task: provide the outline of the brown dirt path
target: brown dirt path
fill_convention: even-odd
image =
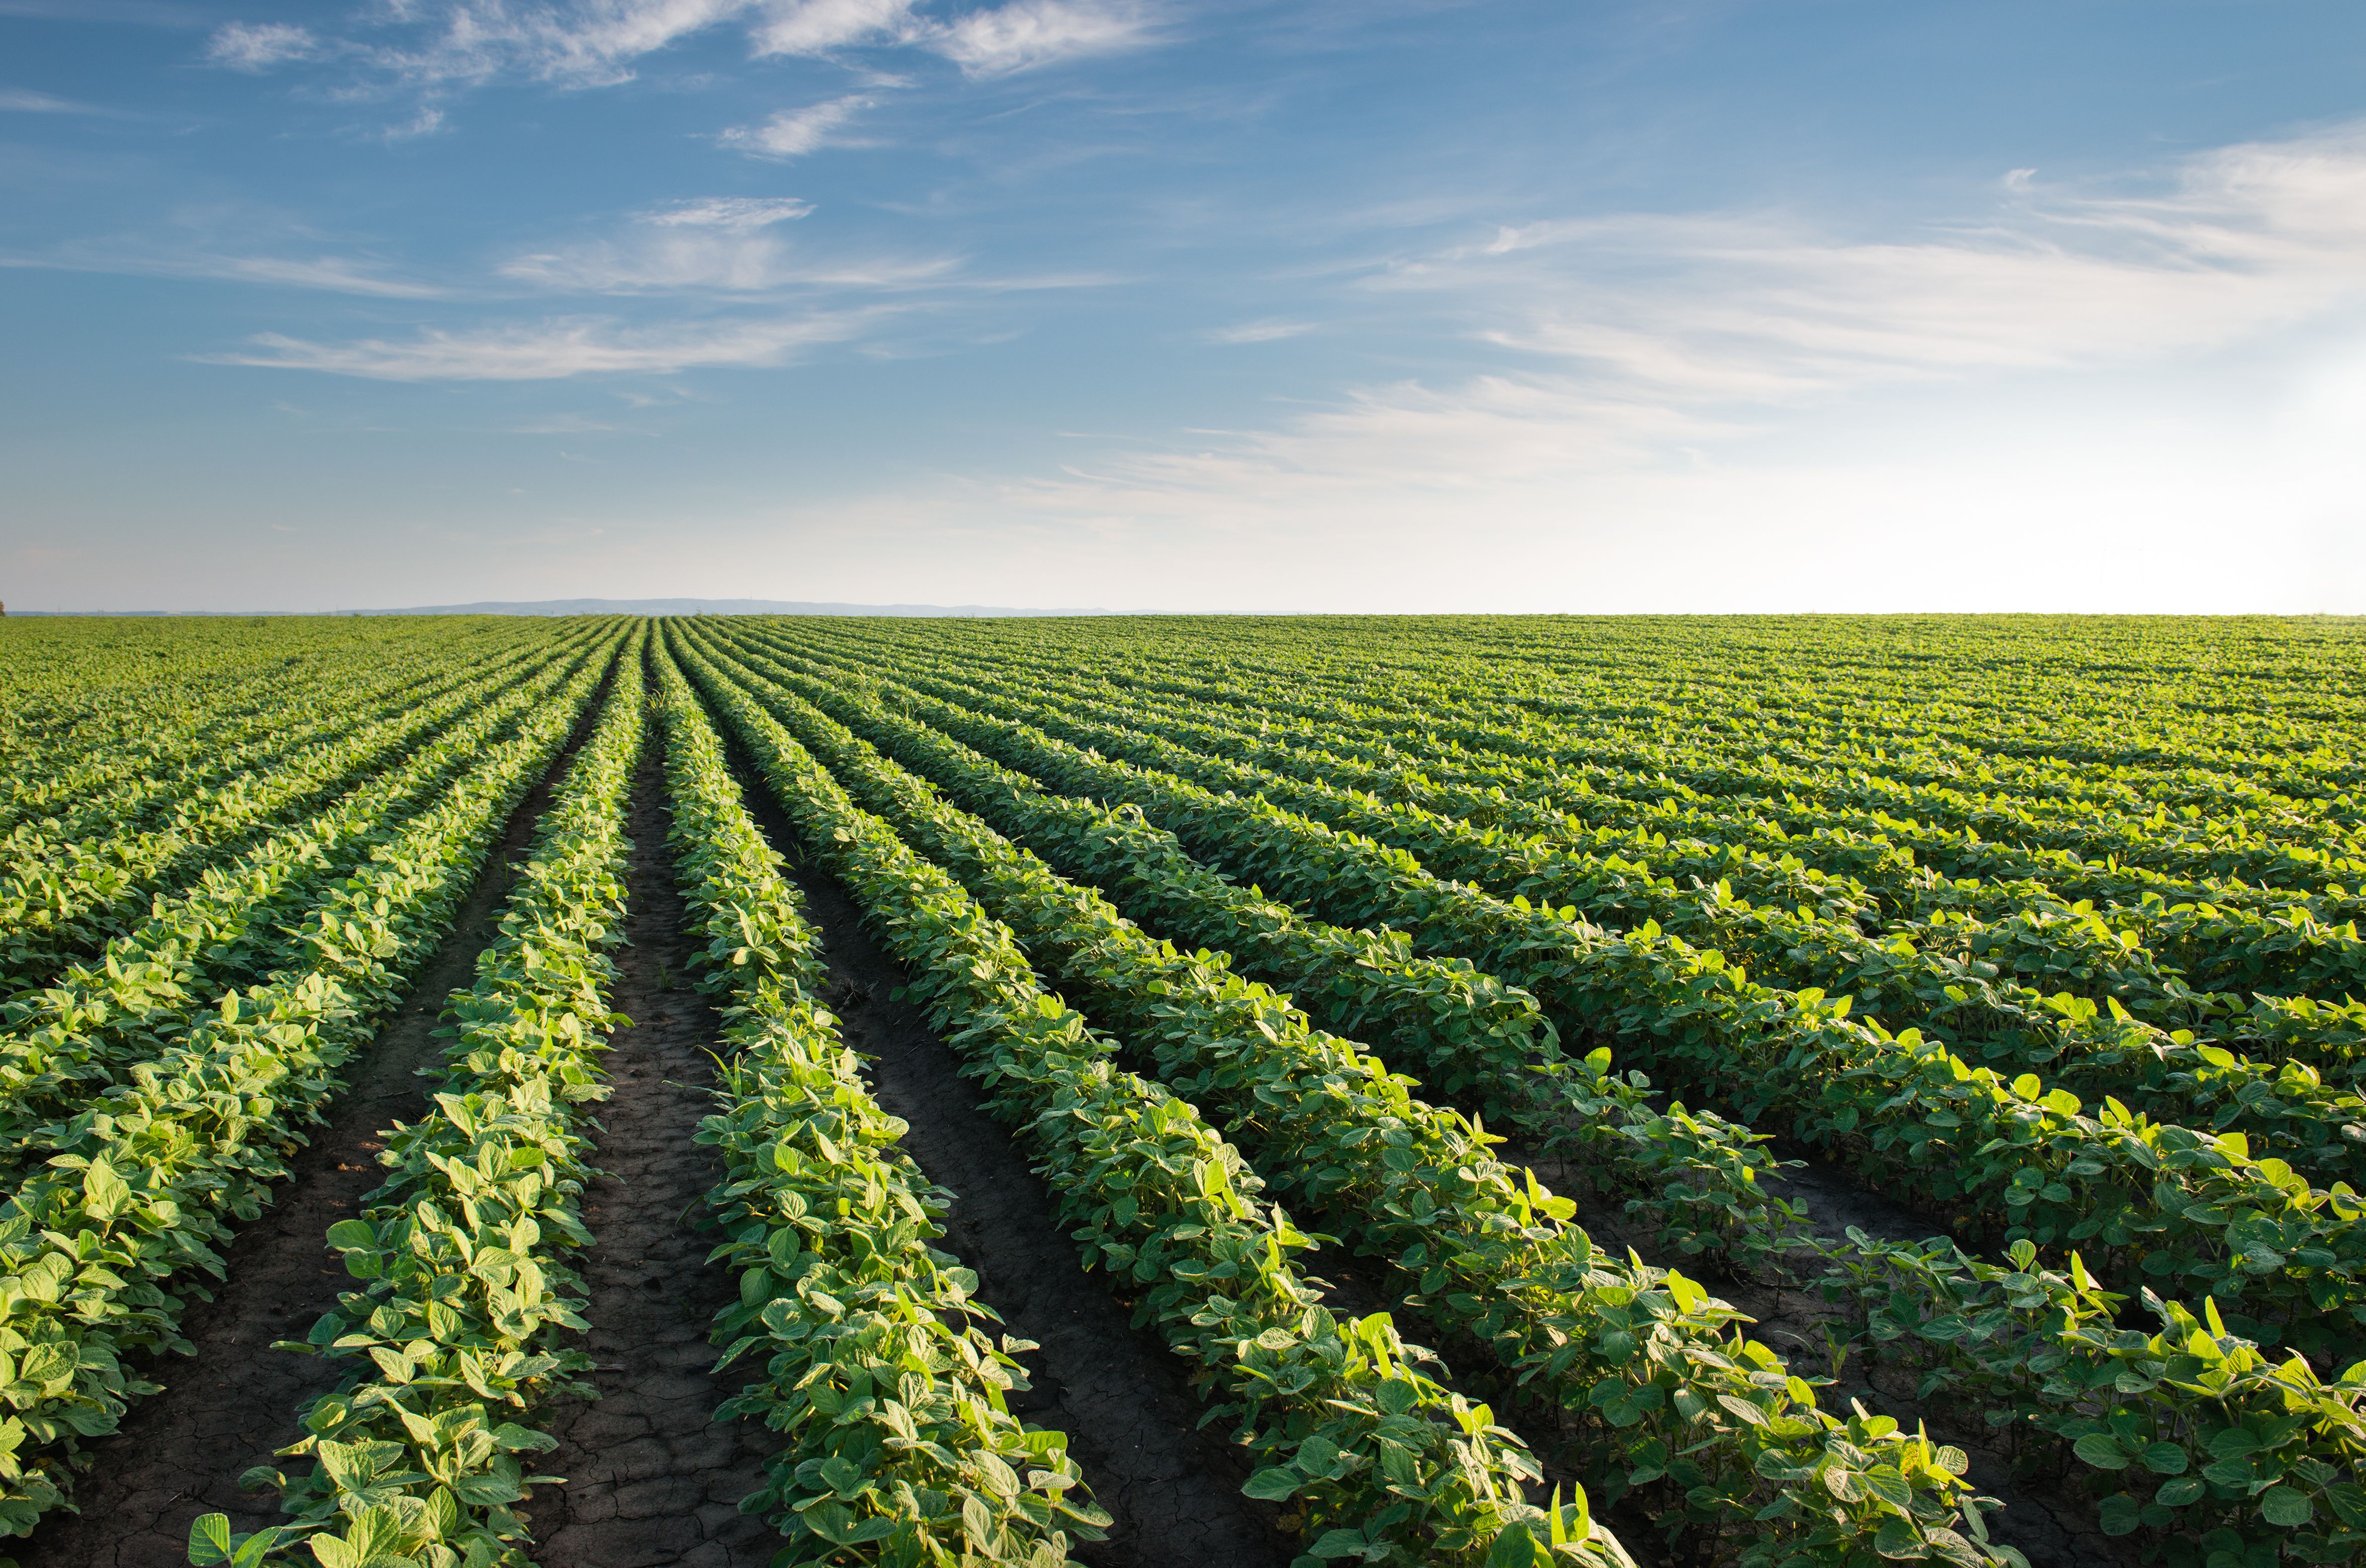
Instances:
[[[614,1007],[634,1021],[613,1035],[604,1066],[614,1092],[598,1109],[597,1165],[607,1173],[586,1191],[583,1216],[596,1241],[577,1264],[588,1289],[586,1348],[600,1366],[591,1379],[600,1397],[552,1405],[541,1421],[561,1445],[535,1461],[537,1471],[568,1477],[565,1486],[538,1489],[530,1507],[537,1562],[558,1568],[760,1568],[783,1544],[762,1519],[738,1512],[738,1501],[763,1484],[762,1463],[779,1439],[757,1421],[715,1422],[714,1410],[760,1368],[746,1361],[717,1377],[707,1336],[715,1314],[737,1295],[727,1269],[704,1262],[713,1239],[698,1230],[707,1192],[722,1179],[721,1160],[693,1139],[701,1120],[713,1107],[714,1048],[722,1025],[687,971],[692,949],[665,840],[664,784],[656,747],[645,751],[631,803],[626,946],[618,950]]]

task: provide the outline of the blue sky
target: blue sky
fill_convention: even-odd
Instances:
[[[643,594],[1207,610],[2366,609],[2366,10],[2329,2],[1211,4],[1151,0],[0,0],[0,599],[28,607],[299,608]]]

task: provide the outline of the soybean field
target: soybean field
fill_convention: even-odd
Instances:
[[[2270,1568],[2366,1559],[2366,630],[2343,620],[2116,618],[424,617],[0,620],[0,1563],[354,1568],[1343,1564]]]

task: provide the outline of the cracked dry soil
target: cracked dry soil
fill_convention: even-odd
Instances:
[[[163,1359],[141,1369],[164,1390],[132,1407],[117,1434],[90,1445],[90,1463],[73,1487],[78,1514],[60,1510],[43,1520],[30,1538],[7,1549],[25,1568],[185,1568],[188,1526],[205,1512],[225,1512],[239,1533],[281,1522],[276,1494],[242,1492],[237,1477],[299,1437],[299,1409],[342,1380],[351,1364],[268,1348],[277,1339],[300,1339],[352,1282],[325,1245],[325,1232],[380,1183],[379,1133],[397,1120],[414,1121],[425,1111],[427,1079],[442,1062],[435,1033],[447,994],[474,983],[476,958],[497,932],[499,915],[554,785],[587,736],[605,693],[604,683],[553,766],[516,807],[450,932],[369,1049],[350,1064],[351,1081],[295,1158],[269,1209],[242,1228],[225,1255],[229,1279],[212,1284],[213,1301],[192,1303],[181,1325],[195,1355]]]
[[[714,1237],[702,1230],[705,1194],[723,1178],[721,1160],[694,1138],[710,1109],[720,1021],[692,981],[684,908],[665,842],[664,787],[656,746],[646,747],[630,804],[625,944],[613,953],[619,970],[613,1005],[633,1021],[614,1032],[603,1065],[613,1094],[597,1107],[596,1164],[605,1174],[589,1186],[582,1208],[595,1242],[576,1260],[588,1293],[586,1349],[599,1365],[590,1379],[599,1397],[554,1404],[540,1423],[559,1440],[558,1450],[535,1457],[535,1471],[567,1478],[564,1486],[537,1488],[529,1506],[537,1562],[555,1568],[761,1568],[780,1548],[780,1540],[760,1517],[739,1512],[738,1502],[763,1483],[762,1465],[779,1439],[758,1421],[715,1422],[714,1411],[761,1367],[750,1359],[718,1375],[707,1337],[715,1314],[737,1296],[729,1270],[704,1261]]]

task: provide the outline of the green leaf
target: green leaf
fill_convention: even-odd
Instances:
[[[1525,1523],[1513,1523],[1505,1528],[1496,1538],[1484,1561],[1484,1568],[1528,1568],[1549,1562],[1548,1554],[1538,1544]]]
[[[187,1543],[187,1561],[197,1568],[228,1561],[232,1550],[230,1524],[225,1514],[214,1513],[198,1517],[190,1526]]]
[[[1326,1560],[1364,1556],[1370,1543],[1361,1531],[1343,1529],[1335,1529],[1326,1532],[1308,1549],[1311,1555]]]
[[[1284,1501],[1294,1495],[1301,1483],[1301,1477],[1292,1469],[1277,1467],[1259,1470],[1251,1475],[1242,1489],[1245,1495],[1256,1499],[1274,1502]]]
[[[2270,1524],[2285,1529],[2302,1529],[2309,1524],[2313,1517],[2313,1506],[2305,1494],[2289,1485],[2275,1485],[2259,1495],[2260,1514]]]
[[[258,1568],[277,1547],[287,1527],[271,1526],[240,1540],[234,1540],[234,1550],[230,1568]]]
[[[331,1247],[342,1250],[374,1248],[377,1245],[376,1233],[365,1221],[349,1218],[336,1222],[327,1231],[327,1241]]]
[[[2257,1435],[2247,1428],[2236,1427],[2221,1433],[2210,1442],[2209,1447],[2214,1457],[2220,1460],[2241,1458],[2256,1451],[2260,1447]],[[2214,1302],[2211,1306],[2214,1314]]]
[[[2106,1433],[2094,1433],[2079,1438],[2074,1446],[2074,1451],[2079,1459],[2097,1468],[2114,1471],[2127,1468],[2131,1461],[2130,1457],[2116,1440]]]
[[[451,1488],[463,1503],[479,1507],[487,1507],[517,1502],[525,1494],[512,1474],[490,1473],[456,1477]]]
[[[1907,1520],[1892,1517],[1884,1521],[1876,1534],[1874,1544],[1876,1552],[1895,1560],[1923,1556],[1923,1545],[1920,1532]]]
[[[491,1432],[495,1444],[504,1450],[513,1452],[537,1452],[553,1450],[558,1447],[558,1439],[549,1434],[504,1421]]]
[[[27,1348],[20,1358],[17,1375],[23,1382],[38,1385],[47,1385],[70,1377],[78,1364],[75,1350],[72,1344],[59,1341],[48,1341]]]
[[[2099,1506],[2099,1523],[2104,1534],[2111,1536],[2123,1536],[2134,1532],[2141,1523],[2141,1505],[2133,1497],[2124,1493],[2104,1498]]]

